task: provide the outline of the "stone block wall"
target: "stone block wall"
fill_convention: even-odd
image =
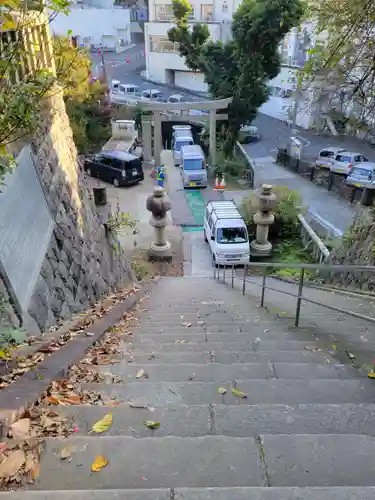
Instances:
[[[77,154],[63,100],[62,93],[58,91],[46,100],[39,129],[31,143],[34,165],[38,173],[50,212],[54,220],[54,229],[27,310],[26,315],[31,317],[35,330],[43,330],[62,320],[68,319],[74,314],[82,311],[105,295],[131,281],[133,276],[129,266],[121,252],[114,252],[109,243],[104,229],[96,215],[94,203],[84,181],[77,162]]]

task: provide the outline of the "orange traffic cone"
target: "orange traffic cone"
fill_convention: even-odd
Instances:
[[[226,186],[225,181],[224,174],[222,175],[221,186],[220,184],[221,189],[225,189]]]
[[[215,181],[215,185],[214,189],[216,190],[220,190],[221,188],[221,183],[218,176],[217,175]]]

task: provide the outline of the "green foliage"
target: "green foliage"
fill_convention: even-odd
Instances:
[[[90,78],[91,61],[88,51],[84,49],[73,47],[68,39],[59,37],[54,39],[54,47],[58,79],[63,88],[67,112],[69,117],[74,139],[79,154],[86,154],[97,150],[110,138],[111,132],[110,124],[111,120],[111,112],[105,101],[105,95],[106,87],[99,82],[91,83]]]
[[[32,48],[34,54],[28,54],[26,46],[23,42],[23,36],[22,31],[27,27],[30,31],[31,24],[39,24],[35,10],[39,12],[46,10],[53,17],[58,11],[67,13],[69,2],[65,0],[55,0],[28,2],[20,0],[1,0],[0,23],[3,31],[12,31],[17,35],[1,44],[0,79],[0,187],[3,182],[4,176],[16,166],[13,156],[9,151],[9,145],[22,137],[28,136],[34,132],[38,124],[43,99],[54,87],[56,79],[50,70],[52,61],[45,62],[46,68],[41,65],[42,58],[38,58],[38,54],[41,50],[36,41]],[[33,72],[25,73],[24,69],[28,60],[33,57],[38,66],[33,68]]]
[[[272,258],[271,260],[276,263],[290,264],[307,263],[311,262],[311,257],[308,251],[302,247],[301,239],[296,237],[276,242],[273,248]],[[299,278],[300,273],[300,269],[290,268],[281,269],[274,268],[268,273],[277,276],[287,278]],[[311,277],[311,273],[307,270],[305,270],[305,278]]]
[[[268,81],[276,76],[280,69],[280,61],[278,49],[280,43],[289,30],[299,22],[303,12],[301,0],[244,0],[233,16],[232,33],[233,39],[227,43],[209,41],[210,34],[207,25],[195,24],[189,28],[188,17],[191,7],[187,0],[172,0],[172,6],[177,25],[168,32],[169,40],[179,43],[179,51],[189,68],[203,73],[211,95],[215,98],[224,98],[229,97],[233,99],[228,109],[229,118],[224,149],[225,156],[232,156],[240,127],[254,119],[258,108],[268,99]]]
[[[213,170],[213,174],[220,176],[224,174],[226,181],[233,179],[238,179],[242,178],[247,168],[247,164],[245,160],[242,155],[236,154],[231,157],[226,157],[223,150],[217,152],[216,163]]]
[[[277,201],[277,205],[274,211],[275,221],[270,227],[270,240],[273,241],[281,238],[284,240],[299,238],[299,225],[298,216],[301,210],[301,198],[298,192],[291,190],[287,187],[277,186],[272,189],[276,196]],[[251,233],[255,233],[255,226],[253,220],[253,216],[257,209],[257,201],[256,192],[252,191],[248,196],[243,199],[240,209],[242,215]]]

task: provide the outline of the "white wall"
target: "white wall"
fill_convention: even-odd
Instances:
[[[119,44],[120,38],[124,40],[125,47],[130,45],[130,9],[114,8],[109,9],[103,8],[86,7],[82,8],[76,6],[72,6],[68,15],[62,14],[58,14],[55,19],[51,22],[51,29],[55,35],[63,36],[67,36],[70,30],[72,36],[79,36],[79,43],[83,43],[84,38],[90,39],[90,43],[94,45],[99,46],[103,41],[102,37],[105,37],[109,43],[113,43],[120,50]]]

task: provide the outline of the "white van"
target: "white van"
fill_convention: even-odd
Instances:
[[[178,166],[181,164],[181,148],[184,146],[194,145],[194,141],[191,132],[187,130],[183,132],[179,131],[173,134],[172,143],[172,149],[174,161],[174,164]]]
[[[207,187],[207,174],[205,157],[202,148],[198,145],[190,145],[181,147],[181,162],[180,171],[184,189],[185,188],[190,187]]]
[[[248,263],[250,258],[250,251],[248,234],[246,225],[237,208],[233,201],[209,201],[206,207],[204,219],[204,235],[205,241],[209,243],[210,248],[214,265],[244,265]]]

